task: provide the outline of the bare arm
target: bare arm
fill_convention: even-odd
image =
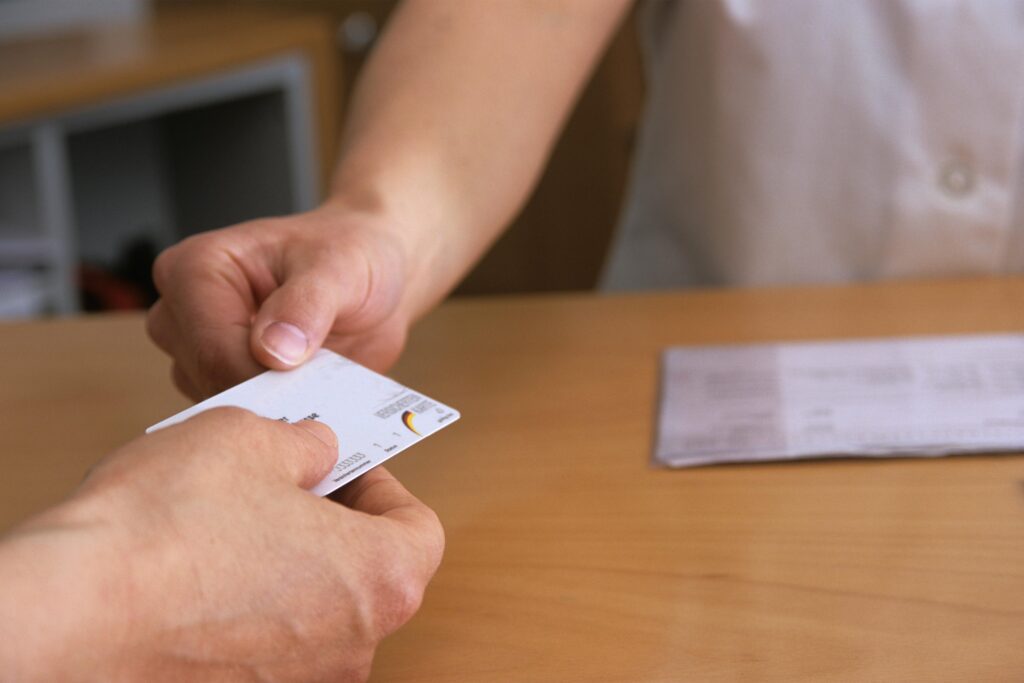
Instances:
[[[511,220],[533,187],[575,99],[629,5],[629,0],[407,0],[396,12],[364,72],[351,109],[334,187],[338,197],[370,202],[392,215],[403,231],[406,253],[412,257],[407,305],[414,319],[446,294]]]

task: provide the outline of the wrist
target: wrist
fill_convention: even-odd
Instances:
[[[451,240],[441,221],[432,219],[425,211],[419,211],[413,198],[383,192],[370,182],[336,188],[335,193],[325,200],[320,209],[326,213],[330,222],[335,225],[358,225],[358,231],[369,244],[375,271],[382,264],[389,264],[381,270],[389,274],[377,280],[399,281],[401,290],[393,315],[411,324],[436,304],[455,283],[444,275],[451,269],[445,262],[445,248],[451,248]]]

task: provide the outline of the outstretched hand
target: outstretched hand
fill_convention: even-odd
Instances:
[[[441,559],[445,536],[436,516],[381,467],[366,474],[335,496],[341,505],[304,491],[320,480],[335,463],[337,448],[333,433],[323,424],[305,421],[293,425],[261,418],[240,409],[215,409],[126,445],[97,466],[70,500],[19,527],[0,544],[0,663],[11,680],[197,680],[352,681],[366,678],[377,643],[411,617]]]
[[[381,372],[393,363],[403,348],[410,320],[399,306],[404,284],[404,256],[397,236],[377,216],[329,204],[310,212],[293,216],[253,221],[191,237],[161,253],[154,267],[154,280],[161,297],[149,312],[148,329],[151,338],[174,359],[173,377],[178,388],[195,400],[204,399],[268,368],[287,369],[303,363],[322,345]]]

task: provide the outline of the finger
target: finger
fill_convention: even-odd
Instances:
[[[174,321],[163,299],[158,299],[149,309],[146,320],[146,331],[151,340],[162,350],[170,355],[174,355],[173,349],[176,336],[173,331]]]
[[[204,398],[204,394],[194,383],[188,376],[179,364],[176,362],[172,364],[172,380],[174,384],[182,394],[197,402]]]
[[[402,523],[420,526],[432,526],[436,524],[436,516],[433,511],[407,490],[392,474],[382,467],[378,467],[363,475],[333,495],[333,499],[352,509],[372,515],[386,517]]]
[[[249,323],[254,307],[251,293],[244,294],[245,283],[234,281],[245,276],[220,274],[211,270],[200,259],[180,267],[164,280],[165,304],[157,313],[156,334],[163,337],[186,377],[202,396],[212,395],[257,374],[264,369],[249,354]],[[164,309],[174,320],[170,323],[162,322]]]
[[[174,359],[178,356],[177,349],[180,345],[179,339],[180,335],[176,331],[177,326],[163,299],[156,302],[149,310],[146,321],[146,327],[148,335],[158,347]],[[172,363],[171,373],[172,381],[181,393],[193,400],[198,401],[206,397],[205,392],[201,391],[181,365],[176,361]]]
[[[287,369],[303,363],[321,346],[336,320],[352,315],[363,306],[368,286],[365,275],[356,272],[342,273],[331,267],[324,266],[302,270],[285,278],[284,282],[262,303],[253,323],[250,342],[252,355],[265,366],[277,369]]]
[[[338,440],[336,435],[330,427],[323,423],[312,420],[302,420],[294,424],[295,428],[306,432],[322,444],[323,448],[314,447],[317,458],[316,467],[310,467],[306,473],[308,477],[298,481],[299,485],[307,489],[313,487],[331,473],[338,460]]]
[[[237,457],[244,457],[247,465],[257,471],[307,489],[319,482],[331,471],[337,460],[337,440],[330,428],[324,424],[305,420],[293,425],[280,421],[260,417],[245,409],[234,407],[218,407],[203,412],[178,425],[190,430],[195,438],[201,442],[221,444],[213,452],[235,454],[230,464],[237,465]]]
[[[270,431],[270,438],[260,439],[255,450],[249,454],[257,460],[259,466],[304,489],[311,488],[329,474],[337,461],[337,440],[332,430],[327,425],[309,420],[303,420],[292,425],[282,421],[256,418],[261,423],[260,428]]]
[[[419,565],[427,579],[435,572],[441,561],[445,545],[445,534],[439,519],[433,511],[412,494],[392,475],[384,467],[377,467],[331,495],[332,499],[354,510],[381,517],[397,523],[410,532],[405,537],[407,543],[410,539],[418,551]]]

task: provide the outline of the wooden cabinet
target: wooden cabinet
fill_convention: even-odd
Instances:
[[[269,8],[164,7],[146,21],[0,43],[0,301],[0,316],[75,311],[80,304],[76,284],[83,261],[98,260],[105,266],[142,234],[152,252],[194,232],[268,214],[283,214],[310,208],[319,200],[321,181],[331,166],[335,136],[337,95],[332,33],[324,18]]]

